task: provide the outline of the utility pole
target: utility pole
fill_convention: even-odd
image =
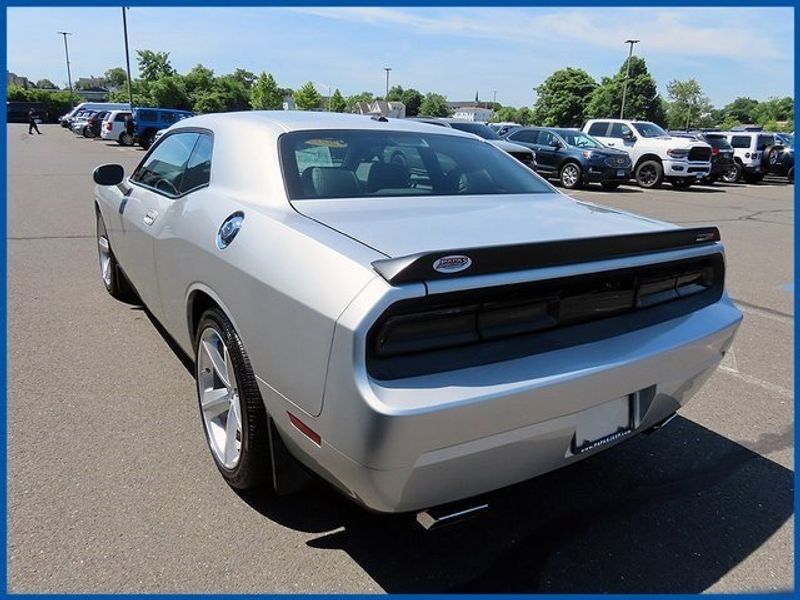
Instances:
[[[495,90],[493,90],[493,104],[496,104],[497,91]]]
[[[126,61],[127,84],[130,108],[132,114],[134,108],[133,101],[130,62],[129,52],[128,37],[126,13],[128,9],[127,7],[122,7],[124,38]]]
[[[388,102],[389,88],[389,75],[392,68],[388,67],[384,67],[384,69],[386,73],[386,94],[384,100]]]
[[[69,58],[67,36],[73,34],[70,32],[65,32],[59,31],[58,34],[63,36],[64,42],[65,51],[66,63],[68,78],[68,83],[70,95],[70,107],[73,107],[73,91],[71,77],[70,62]]]
[[[621,106],[620,113],[620,119],[624,118],[624,111],[626,96],[628,82],[630,71],[630,64],[632,56],[633,51],[633,47],[635,44],[640,42],[640,40],[629,39],[624,42],[629,45],[629,55],[627,60],[626,69],[626,74],[623,89],[623,93]]]

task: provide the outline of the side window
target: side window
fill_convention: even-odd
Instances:
[[[622,139],[626,135],[632,135],[632,130],[626,125],[622,123],[613,123],[611,127],[610,131],[607,137]]]
[[[557,139],[555,135],[547,131],[540,131],[539,133],[538,144],[544,146],[552,146],[553,142]]]
[[[605,137],[608,129],[608,122],[594,122],[590,127],[588,131],[589,135],[596,136]]]
[[[195,145],[187,163],[180,188],[181,193],[186,193],[208,184],[210,180],[210,175],[213,144],[213,137],[209,134],[201,134]]]
[[[539,131],[535,130],[523,130],[513,133],[509,138],[510,140],[534,144],[536,143],[539,136]]]
[[[751,143],[751,137],[744,135],[737,135],[731,137],[731,144],[733,148],[749,148]]]
[[[757,149],[762,151],[769,146],[774,145],[775,141],[774,136],[770,135],[759,135],[757,142]]]
[[[174,197],[180,194],[181,182],[190,156],[200,134],[193,132],[171,134],[162,140],[145,159],[136,170],[130,180],[165,195]]]
[[[127,115],[127,113],[119,113],[115,115],[114,120],[116,122],[124,122]]]

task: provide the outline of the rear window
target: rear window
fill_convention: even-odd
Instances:
[[[735,135],[731,137],[731,146],[734,148],[750,148],[751,142],[751,136],[741,135]]]
[[[379,197],[457,195],[490,195],[552,192],[549,185],[512,157],[484,142],[452,135],[383,131],[325,131],[289,132],[280,137],[280,156],[288,194],[291,200]]]
[[[705,141],[713,148],[722,149],[730,149],[731,145],[724,136],[720,135],[708,135],[708,133],[705,137]]]
[[[481,123],[465,122],[455,122],[451,121],[450,124],[452,128],[475,134],[485,139],[494,140],[500,139],[500,137],[493,129],[486,125]]]
[[[759,135],[757,142],[757,150],[763,150],[769,146],[774,145],[775,141],[774,136],[770,135]]]

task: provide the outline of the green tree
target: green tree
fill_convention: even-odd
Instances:
[[[356,112],[356,106],[358,102],[373,102],[375,99],[374,95],[370,92],[365,91],[359,94],[352,95],[347,98],[347,112]]]
[[[431,117],[446,117],[450,115],[445,96],[435,93],[427,93],[424,97],[420,105],[419,111],[419,115]]]
[[[518,123],[522,125],[526,125],[537,124],[533,111],[527,107],[522,107],[518,110],[517,115]]]
[[[411,117],[418,115],[424,97],[423,97],[422,93],[415,89],[414,88],[404,89],[399,100],[405,104],[406,116]]]
[[[755,119],[754,115],[759,103],[757,100],[747,97],[737,97],[734,101],[725,106],[722,110],[724,114],[724,121],[739,124],[753,123]]]
[[[111,89],[127,88],[127,73],[125,69],[121,67],[112,67],[114,68],[107,69],[104,74],[104,78]]]
[[[190,99],[183,82],[183,78],[176,74],[170,75],[163,75],[159,77],[149,85],[148,94],[149,99],[156,107],[171,108],[189,110],[192,108]]]
[[[700,85],[694,78],[683,81],[675,80],[670,81],[667,86],[669,101],[667,112],[667,125],[671,128],[681,129],[693,126],[697,127],[708,126],[713,108],[707,97],[703,93]]]
[[[137,50],[137,59],[140,78],[146,81],[154,81],[160,77],[174,75],[175,71],[172,66],[169,60],[169,52],[162,52],[147,50]]]
[[[784,121],[793,118],[794,104],[792,97],[785,97],[783,98],[771,98],[759,103],[753,111],[752,117],[755,122],[766,127],[766,123],[773,121]]]
[[[293,96],[297,108],[301,110],[317,110],[320,106],[321,100],[321,96],[315,87],[313,83],[309,81],[303,85],[300,89],[295,92]]]
[[[624,117],[632,119],[641,119],[655,122],[660,124],[665,122],[664,107],[658,94],[655,80],[648,72],[645,61],[642,57],[633,56],[630,63],[630,76],[627,87]],[[627,58],[618,73],[612,77],[604,77],[599,86],[595,89],[587,106],[586,113],[586,118],[610,118],[617,117],[620,113],[624,84],[626,77]]]
[[[578,127],[585,121],[585,110],[590,98],[597,85],[596,81],[582,69],[568,67],[555,72],[536,88],[537,98],[533,113],[536,123],[543,126]]]
[[[518,109],[511,106],[502,106],[494,111],[491,120],[493,122],[507,122],[518,123]]]
[[[233,74],[227,74],[217,78],[214,82],[212,91],[220,97],[224,106],[224,111],[242,111],[250,109],[250,91],[242,81]]]
[[[390,89],[386,100],[391,101],[402,101],[402,97],[404,90],[402,86],[394,86]]]
[[[50,90],[59,89],[57,85],[56,85],[50,80],[46,78],[38,80],[35,84],[36,88]]]
[[[252,85],[250,100],[251,107],[256,110],[278,110],[282,108],[284,96],[283,92],[278,86],[272,75],[264,72],[262,72]]]
[[[182,77],[187,94],[192,98],[202,92],[207,92],[211,91],[214,85],[215,81],[214,71],[212,69],[205,67],[201,64],[198,64]]]
[[[334,90],[334,91],[330,98],[329,103],[329,111],[334,112],[341,113],[346,111],[347,107],[347,103],[345,99],[338,88]]]

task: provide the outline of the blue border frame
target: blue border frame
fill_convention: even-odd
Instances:
[[[664,8],[691,7],[695,8],[720,7],[794,7],[795,45],[795,74],[794,97],[798,99],[798,54],[797,33],[800,22],[799,0],[788,2],[784,0],[763,0],[759,2],[745,2],[741,0],[702,0],[698,3],[685,0],[649,2],[640,0],[625,0],[594,2],[587,0],[572,0],[567,3],[508,0],[492,3],[487,0],[405,0],[399,3],[390,3],[386,0],[353,0],[346,2],[331,0],[297,0],[293,2],[278,1],[238,0],[231,4],[220,4],[219,0],[200,0],[193,2],[131,0],[123,3],[115,3],[104,0],[44,1],[3,0],[3,7],[86,7],[98,6],[118,7],[123,4],[127,6],[164,7],[222,6],[226,8],[262,6],[268,7],[307,6],[381,6],[404,7],[426,6],[447,7],[547,7],[559,8],[580,7],[631,7]],[[0,169],[5,185],[2,191],[2,210],[0,218],[5,235],[2,245],[2,260],[7,271],[0,285],[2,296],[0,319],[5,331],[0,348],[3,356],[7,357],[8,264],[7,259],[7,147],[3,143]],[[1,373],[6,402],[6,410],[2,415],[2,429],[3,435],[1,472],[6,484],[2,489],[3,520],[1,524],[3,537],[8,545],[7,514],[7,444],[7,359]],[[3,583],[0,593],[4,597],[61,598],[75,594],[8,594],[7,564],[8,556],[6,551],[0,565],[0,579]],[[188,594],[86,594],[87,596],[132,599],[151,596],[168,599],[185,599]],[[266,596],[280,596],[275,594],[208,594],[208,596],[222,598],[262,598]],[[793,598],[798,595],[796,590],[793,594],[739,594],[740,598]],[[486,599],[510,596],[506,594],[482,594],[478,595],[454,595],[445,597],[469,599]],[[795,465],[794,478],[795,486],[794,509],[796,515],[800,506],[796,491],[798,478],[796,469],[799,453],[795,442],[794,457]],[[794,390],[796,399],[798,386],[796,374],[798,369],[797,344],[798,327],[795,320],[795,336],[794,357],[795,375]],[[795,233],[794,244],[794,286],[797,286],[799,268],[796,259],[800,241]],[[794,528],[795,572],[795,589],[797,585],[797,522]],[[2,134],[7,141],[6,108],[5,102],[2,106]],[[1,31],[7,35],[7,10],[1,10]],[[444,596],[435,594],[396,594],[404,598]],[[640,595],[611,594],[602,597],[626,599]],[[688,594],[674,595],[652,594],[657,598],[692,597]],[[795,230],[797,223],[798,194],[794,190]],[[356,594],[330,595],[322,594],[334,598],[359,598]],[[800,305],[798,295],[794,292],[794,311],[796,316]],[[582,596],[556,594],[543,596],[554,598],[569,598]],[[2,67],[7,67],[7,45],[2,54]],[[800,111],[795,103],[795,124]],[[798,429],[795,418],[794,437],[796,442]],[[6,101],[6,86],[1,94]],[[795,417],[797,412],[797,403],[795,399]],[[310,597],[305,593],[298,597]],[[709,597],[720,596],[712,593]]]

